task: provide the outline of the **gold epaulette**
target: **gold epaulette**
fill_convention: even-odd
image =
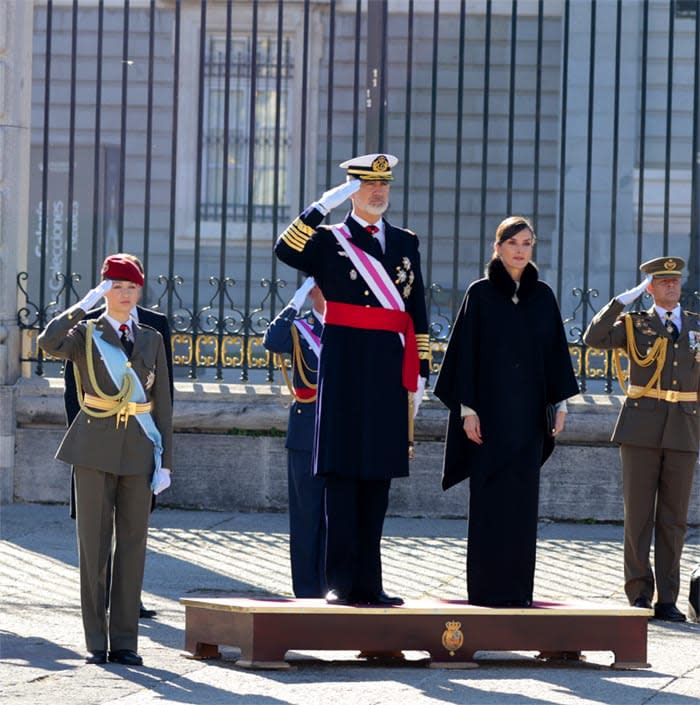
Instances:
[[[288,246],[299,253],[303,250],[307,242],[314,233],[314,229],[303,222],[298,216],[287,229],[281,234],[280,239]]]

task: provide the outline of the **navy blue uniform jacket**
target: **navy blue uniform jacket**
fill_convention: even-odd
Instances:
[[[319,374],[314,453],[314,472],[320,475],[332,475],[365,480],[384,480],[408,475],[408,391],[401,385],[403,346],[397,333],[345,327],[326,323],[323,330]],[[381,305],[338,243],[329,227],[319,225],[324,217],[312,206],[299,216],[280,236],[274,250],[281,261],[314,276],[327,301],[373,307]],[[412,317],[418,341],[422,377],[428,377],[427,320],[418,238],[410,231],[395,227],[384,220],[386,252],[375,254],[402,296],[407,313]],[[376,244],[373,237],[349,215],[345,222],[351,234],[353,244],[371,254]]]
[[[315,409],[317,405],[313,402],[299,402],[295,400],[291,405],[289,417],[286,444],[286,448],[293,450],[311,452],[313,447]],[[264,347],[271,352],[292,354],[293,344],[291,329],[297,313],[293,306],[287,306],[272,322],[266,331],[263,341]],[[304,372],[306,378],[310,384],[316,384],[317,378],[318,358],[304,337],[299,332],[299,340],[302,356],[305,363]],[[312,325],[314,333],[320,337],[323,326],[316,316],[312,313],[304,319]],[[292,383],[295,388],[305,387],[295,364],[293,370]]]

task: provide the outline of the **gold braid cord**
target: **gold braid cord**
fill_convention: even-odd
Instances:
[[[627,342],[627,353],[630,359],[630,364],[634,363],[643,368],[648,367],[656,362],[656,370],[646,385],[639,391],[634,393],[629,390],[627,384],[629,377],[629,369],[627,374],[623,371],[620,359],[620,348],[613,349],[613,362],[620,386],[627,397],[634,399],[642,397],[655,385],[659,386],[659,381],[666,359],[668,339],[663,337],[658,337],[647,355],[642,356],[635,343],[633,322],[631,314],[626,314],[624,318],[625,322]]]
[[[308,379],[305,373],[304,368],[310,371],[316,371],[308,366],[303,356],[299,339],[299,335],[296,328],[292,323],[291,332],[293,349],[291,363],[289,367],[292,369],[296,368],[303,384],[308,388],[313,389],[317,389],[317,384],[312,384]],[[288,372],[287,362],[281,354],[276,353],[275,358],[281,369],[286,384],[293,398],[299,403],[312,403],[316,401],[316,393],[310,399],[302,399],[297,396]]]
[[[122,380],[122,385],[119,391],[113,395],[109,395],[99,388],[95,375],[93,355],[92,356],[93,342],[94,321],[88,321],[86,335],[86,361],[89,379],[96,396],[107,401],[116,402],[114,408],[104,411],[97,411],[86,406],[83,400],[84,394],[78,366],[74,364],[77,396],[81,410],[87,415],[98,418],[105,418],[118,415],[128,405],[133,388],[133,382],[129,374],[125,374]]]

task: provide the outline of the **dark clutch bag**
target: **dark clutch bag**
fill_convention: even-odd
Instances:
[[[547,403],[545,407],[545,428],[546,432],[550,437],[554,437],[553,431],[555,427],[556,417],[556,406],[551,403]]]

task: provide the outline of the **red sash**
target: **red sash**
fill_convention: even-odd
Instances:
[[[339,325],[358,329],[383,330],[404,334],[405,340],[402,370],[402,385],[409,391],[414,393],[417,389],[417,380],[420,368],[418,352],[412,317],[407,312],[397,310],[348,304],[331,301],[327,301],[324,325]]]
[[[317,390],[312,388],[304,387],[296,387],[294,390],[295,396],[299,399],[307,400],[310,399],[314,399],[316,396]]]

